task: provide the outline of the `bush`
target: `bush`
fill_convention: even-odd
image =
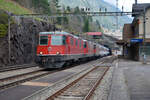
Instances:
[[[7,33],[8,27],[8,25],[6,24],[0,24],[0,37],[5,37]]]
[[[8,22],[8,15],[3,12],[4,11],[0,11],[0,24],[7,24]]]
[[[7,33],[8,25],[8,15],[2,10],[0,10],[0,37],[5,37]]]
[[[83,32],[89,32],[90,31],[89,20],[90,19],[86,19],[84,23]]]

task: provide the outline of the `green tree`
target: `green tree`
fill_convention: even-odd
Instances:
[[[63,17],[63,20],[64,24],[69,24],[69,19],[67,17]]]
[[[71,12],[71,9],[68,5],[66,10],[69,12]]]
[[[87,18],[84,23],[83,32],[89,32],[90,30],[89,24],[89,20]]]
[[[53,3],[55,7],[59,7],[59,0],[52,0],[51,2]]]
[[[59,5],[59,0],[51,0],[50,4],[51,2],[51,9],[53,9],[53,12],[56,12],[60,10],[58,9],[62,6]]]
[[[57,17],[57,24],[61,25],[62,23],[62,17]]]
[[[79,7],[76,7],[74,10],[75,15],[76,14],[80,13],[80,11]]]
[[[32,0],[33,4],[34,8],[35,6],[36,11],[48,14],[51,14],[51,10],[49,6],[50,5],[48,1],[49,0]]]

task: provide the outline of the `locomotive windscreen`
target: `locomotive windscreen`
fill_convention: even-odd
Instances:
[[[51,45],[65,45],[66,43],[66,37],[65,36],[53,35],[51,38]]]
[[[48,45],[48,36],[40,36],[40,45]]]

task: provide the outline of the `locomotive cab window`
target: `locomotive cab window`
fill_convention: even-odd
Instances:
[[[66,43],[66,36],[53,35],[52,34],[51,41],[51,45],[65,45]]]
[[[40,36],[40,45],[48,45],[48,36]]]

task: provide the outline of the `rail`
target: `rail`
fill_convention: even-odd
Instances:
[[[47,71],[49,72],[45,71],[43,70],[45,69],[39,69],[41,70],[37,70],[35,71],[22,74],[9,77],[2,79],[0,79],[0,90],[6,89],[12,87],[13,86],[17,86],[17,85],[25,82],[28,81],[42,77],[55,72],[56,71]]]
[[[4,67],[0,68],[0,72],[4,72],[14,70],[23,69],[31,67],[34,67],[38,65],[35,64],[24,64],[20,65],[17,65]]]
[[[107,67],[103,68],[105,67],[100,68],[99,66],[97,67],[96,67],[92,69],[80,77],[69,84],[62,89],[58,91],[54,94],[50,96],[47,100],[55,100],[53,99],[58,98],[65,99],[67,97],[71,96],[71,98],[75,98],[74,99],[78,97],[79,98],[81,98],[81,100],[89,100],[97,86],[98,86],[108,70],[109,70],[109,67],[105,68]],[[81,81],[83,80],[86,84],[87,83],[90,81],[93,82],[93,80],[95,80],[95,78],[93,78],[93,74],[91,79],[91,76],[88,80],[88,75],[94,72],[95,75],[95,70],[96,70],[100,69],[102,71],[104,71],[103,74],[100,75],[100,77],[98,77],[97,81],[95,81],[96,82],[92,87],[90,90],[86,90],[85,92],[84,88],[90,88],[88,87],[90,86],[84,87],[81,91],[80,88],[82,88],[83,87],[80,82]],[[82,93],[82,97],[80,94],[76,93],[77,91],[77,90],[75,88],[72,87],[76,87],[80,90],[78,90],[78,92],[81,92]],[[74,89],[70,90],[68,89],[71,89],[72,88]],[[76,85],[78,86],[75,86]],[[67,92],[68,91],[70,92]],[[87,92],[88,91],[90,92]],[[84,95],[85,94],[87,95]]]

